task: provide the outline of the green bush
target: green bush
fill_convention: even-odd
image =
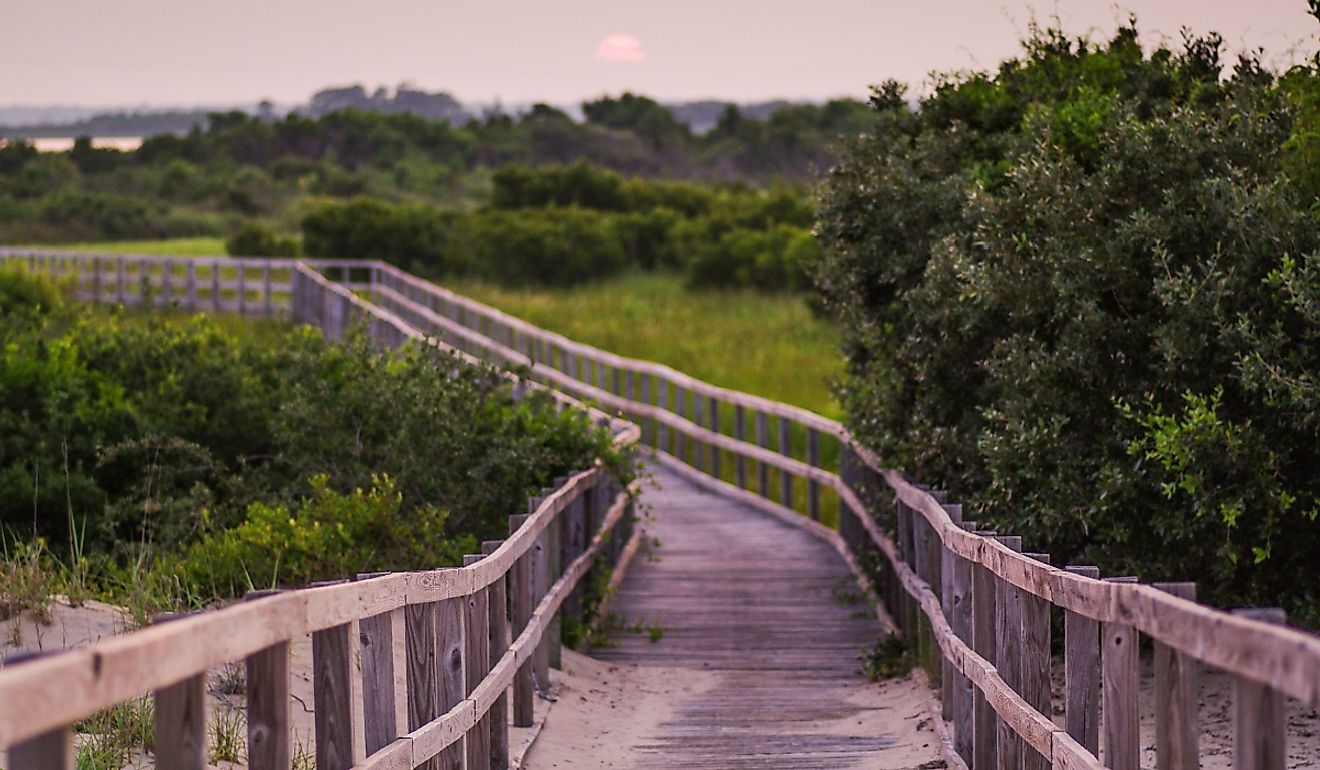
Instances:
[[[852,147],[825,187],[819,227],[825,252],[815,280],[846,329],[850,374],[841,391],[853,430],[892,464],[966,502],[969,517],[1051,553],[1058,564],[1081,561],[1148,579],[1197,579],[1206,598],[1223,603],[1283,603],[1309,623],[1319,618],[1314,590],[1295,581],[1320,546],[1320,450],[1310,373],[1320,368],[1310,255],[1320,248],[1313,183],[1288,169],[1309,151],[1310,114],[1296,94],[1315,71],[1295,71],[1282,81],[1248,57],[1222,77],[1218,38],[1189,39],[1182,51],[1141,51],[1134,27],[1101,46],[1044,30],[1028,41],[1024,58],[1004,63],[995,74],[950,77],[910,113],[892,85],[876,92],[877,128]]]
[[[256,222],[246,222],[226,240],[226,252],[233,256],[279,257],[296,257],[301,255],[301,246],[297,238],[280,236],[268,227]]]

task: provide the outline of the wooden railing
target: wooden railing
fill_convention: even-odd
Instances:
[[[464,767],[501,770],[510,766],[509,714],[515,727],[533,724],[533,690],[548,687],[548,666],[557,659],[561,612],[582,621],[582,579],[597,562],[621,569],[636,543],[631,489],[624,489],[599,461],[592,467],[557,481],[557,486],[530,500],[527,513],[511,516],[508,540],[483,542],[482,554],[465,557],[465,566],[404,573],[372,574],[297,590],[258,592],[228,608],[184,616],[83,648],[42,656],[9,660],[0,672],[0,746],[8,749],[8,770],[70,770],[73,766],[73,725],[98,711],[150,693],[155,698],[155,767],[198,770],[207,766],[206,680],[209,671],[239,661],[246,669],[247,763],[250,770],[289,770],[291,758],[289,645],[311,636],[315,761],[320,770]],[[261,314],[284,313],[298,321],[317,325],[336,340],[352,325],[364,325],[371,338],[387,348],[424,337],[419,331],[319,273],[311,264],[284,260],[170,259],[132,256],[84,256],[0,249],[0,260],[16,261],[66,277],[72,291],[90,299],[213,308]],[[590,408],[592,415],[612,428],[616,447],[628,447],[640,438],[636,427]],[[174,282],[180,276],[219,276],[219,293],[200,292],[195,281]],[[316,265],[351,274],[360,268],[355,262]],[[245,296],[248,271],[267,277]],[[102,282],[106,275],[128,276],[108,292]],[[240,287],[236,296],[226,296],[227,282]],[[561,403],[583,406],[558,393]]]
[[[852,439],[842,425],[806,410],[705,383],[661,365],[623,357],[566,339],[379,262],[354,262],[340,272],[367,278],[355,284],[380,315],[475,357],[520,370],[528,377],[624,416],[635,423],[656,460],[705,485],[805,528],[833,545],[852,567],[871,581],[894,625],[908,640],[940,688],[942,713],[952,724],[957,756],[975,770],[1043,767],[1134,770],[1139,767],[1139,652],[1142,636],[1154,642],[1156,708],[1155,747],[1160,769],[1197,768],[1198,667],[1216,667],[1234,678],[1235,767],[1284,768],[1286,697],[1320,708],[1320,638],[1285,626],[1279,610],[1220,611],[1196,603],[1191,583],[1144,585],[1129,577],[1102,578],[1093,566],[1052,566],[1046,554],[1024,552],[1020,538],[982,531],[941,494],[912,483]],[[1052,628],[1063,627],[1064,726],[1055,725],[1051,702]],[[324,321],[325,307],[310,312],[295,300],[292,315]],[[308,280],[333,292],[334,285],[308,271]]]

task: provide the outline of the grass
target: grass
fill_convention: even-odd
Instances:
[[[807,408],[835,419],[841,411],[831,392],[831,382],[843,371],[836,327],[813,314],[804,297],[745,291],[689,290],[679,275],[633,274],[571,289],[508,289],[474,281],[446,281],[446,287],[578,341],[622,355],[660,362],[705,381]]]
[[[34,246],[32,248],[48,248],[78,251],[93,251],[171,256],[226,256],[224,240],[216,237],[190,237],[158,240],[69,243]]]

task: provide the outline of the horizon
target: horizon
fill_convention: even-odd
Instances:
[[[866,98],[871,85],[891,78],[906,83],[912,96],[924,94],[930,73],[990,69],[1022,52],[1020,42],[1033,21],[1101,41],[1133,12],[1147,50],[1161,40],[1176,46],[1182,25],[1200,36],[1214,30],[1224,36],[1226,62],[1242,51],[1263,47],[1267,63],[1278,69],[1314,53],[1319,27],[1301,0],[1268,0],[1260,4],[1139,1],[1117,4],[1064,0],[992,5],[961,0],[934,0],[917,8],[856,0],[829,0],[802,14],[799,3],[786,0],[723,0],[716,2],[637,0],[626,5],[604,0],[565,0],[557,5],[499,0],[476,7],[447,4],[419,8],[405,0],[383,0],[371,15],[359,14],[351,3],[292,0],[273,6],[252,0],[234,0],[222,13],[163,0],[122,0],[112,6],[73,0],[79,11],[70,15],[68,4],[23,3],[10,11],[9,22],[25,32],[0,52],[0,62],[21,75],[0,83],[0,104],[10,108],[80,108],[114,110],[198,109],[255,104],[266,99],[282,106],[301,104],[321,88],[356,84],[448,92],[464,104],[572,104],[629,90],[665,102],[718,101],[747,103],[777,100],[819,102],[833,97]],[[485,31],[458,35],[453,29]]]

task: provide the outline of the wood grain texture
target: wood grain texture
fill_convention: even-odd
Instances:
[[[156,750],[156,767],[166,770],[203,770],[207,767],[206,746],[207,715],[206,708],[205,675],[196,675],[171,686],[157,691],[154,700],[154,719]]]
[[[1038,712],[1048,715],[1052,713],[1051,668],[1052,657],[1051,638],[1051,605],[1047,600],[1023,591],[1022,600],[1022,645],[1021,695]],[[1024,759],[1024,766],[1029,770],[1048,770],[1052,760],[1049,755],[1027,749]],[[1045,554],[1025,554],[1043,563],[1048,563],[1049,557]]]
[[[347,770],[356,764],[353,754],[354,736],[352,693],[352,651],[351,640],[352,624],[346,623],[313,633],[312,642],[315,730],[315,753],[318,770]]]
[[[245,681],[247,714],[248,770],[289,770],[291,763],[291,746],[289,708],[289,642],[280,642],[245,658]]]
[[[405,611],[405,637],[408,693],[407,702],[408,721],[406,726],[410,732],[418,729],[443,714],[438,702],[439,666],[437,657],[436,604],[432,602],[406,606]],[[424,770],[438,770],[439,761],[431,758],[420,766]]]
[[[836,590],[852,589],[854,578],[832,548],[806,531],[701,490],[671,471],[652,465],[660,490],[648,490],[643,500],[658,512],[647,531],[662,542],[658,560],[636,560],[610,605],[626,621],[642,621],[663,633],[655,643],[644,633],[614,632],[614,646],[594,652],[600,659],[645,665],[688,666],[720,674],[719,688],[681,701],[673,717],[642,742],[634,767],[691,768],[841,768],[859,766],[893,743],[887,735],[851,734],[837,727],[859,712],[845,694],[858,684],[857,650],[872,645],[883,630],[873,615],[863,617],[832,599]]]
[[[1101,690],[1100,623],[1079,613],[1067,610],[1064,614],[1065,702],[1065,722],[1067,733],[1081,746],[1094,755],[1099,755],[1099,723]],[[1069,566],[1067,570],[1098,580],[1100,570],[1093,566]]]
[[[464,620],[467,609],[467,598],[455,598],[436,603],[436,654],[439,674],[437,695],[439,711],[443,714],[461,703],[467,697],[465,626]],[[462,770],[465,759],[465,741],[458,741],[445,748],[438,756],[440,770]]]
[[[974,651],[984,659],[990,661],[997,660],[995,621],[997,601],[996,577],[985,567],[979,564],[972,564],[972,634],[971,645]],[[973,745],[971,765],[974,770],[993,768],[997,758],[997,731],[998,717],[982,690],[975,689],[973,695]]]
[[[1267,686],[1238,676],[1234,681],[1234,770],[1284,770],[1287,762],[1287,711],[1285,699],[1281,693]],[[1234,610],[1233,615],[1258,622],[1283,625],[1286,621],[1284,610],[1272,608]]]
[[[396,723],[393,618],[391,612],[368,617],[359,622],[359,642],[363,705],[363,727],[366,753],[371,754],[395,740],[400,734]]]
[[[1114,770],[1139,770],[1139,649],[1137,633],[1131,626],[1107,622],[1102,628],[1102,694],[1104,749],[1103,756],[1106,766]]]
[[[1156,640],[1153,645],[1153,656],[1155,687],[1155,718],[1156,770],[1196,770],[1200,767],[1199,756],[1199,666],[1194,659],[1176,651]],[[1196,590],[1194,583],[1157,583],[1152,586],[1187,600],[1195,600]]]

